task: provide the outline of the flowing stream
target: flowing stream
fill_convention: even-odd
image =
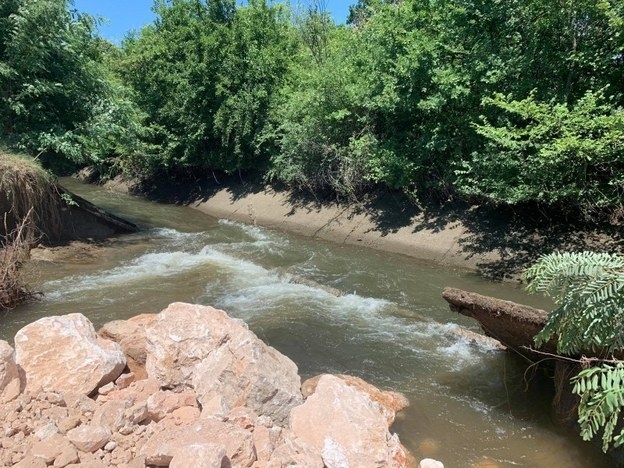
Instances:
[[[381,387],[406,393],[412,404],[394,425],[403,443],[418,459],[430,456],[442,460],[446,467],[593,467],[610,466],[603,455],[571,434],[560,431],[550,418],[551,386],[539,375],[533,375],[519,358],[482,346],[473,345],[453,332],[458,324],[478,331],[476,324],[450,311],[440,294],[444,286],[452,286],[547,308],[542,299],[526,295],[517,285],[491,283],[470,272],[430,265],[408,257],[304,238],[225,220],[214,219],[189,208],[158,204],[65,179],[61,183],[96,204],[141,225],[141,232],[108,240],[89,257],[57,263],[39,262],[32,275],[35,286],[46,294],[42,302],[26,306],[0,317],[0,337],[11,342],[17,329],[43,316],[81,312],[98,326],[110,320],[127,318],[143,312],[158,312],[175,300],[216,306],[246,321],[257,335],[295,361],[303,378],[326,372],[355,374]],[[288,282],[294,274],[348,293],[338,298],[319,287]]]

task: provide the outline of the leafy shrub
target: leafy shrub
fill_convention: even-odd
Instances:
[[[624,187],[624,109],[616,107],[600,93],[589,92],[574,105],[538,101],[533,94],[522,100],[514,100],[499,94],[484,100],[484,105],[494,107],[499,113],[497,120],[485,120],[476,127],[478,133],[486,138],[486,145],[457,171],[456,185],[463,194],[482,196],[495,202],[510,204],[529,202],[556,204],[567,202],[578,205],[587,212],[620,209]]]

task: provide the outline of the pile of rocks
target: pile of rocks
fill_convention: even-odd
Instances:
[[[176,467],[403,467],[412,464],[397,435],[388,432],[396,413],[409,404],[403,395],[380,390],[356,377],[322,375],[301,384],[295,363],[258,339],[243,322],[228,317],[225,312],[204,306],[176,303],[158,314],[147,314],[105,325],[97,334],[92,324],[80,314],[43,318],[21,329],[15,337],[15,351],[7,342],[0,342],[0,465],[26,467],[52,466],[123,467],[165,466]]]

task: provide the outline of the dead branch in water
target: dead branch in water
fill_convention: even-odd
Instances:
[[[533,337],[545,326],[548,315],[546,311],[520,304],[453,288],[445,288],[442,295],[449,304],[451,310],[472,318],[478,321],[486,334],[498,340],[508,347],[526,356],[535,356],[529,348],[534,345]],[[556,353],[556,343],[552,341],[540,347],[541,351]]]
[[[2,237],[0,244],[3,246],[0,249],[0,310],[11,310],[21,303],[33,299],[39,295],[35,292],[31,291],[22,279],[20,269],[24,260],[27,256],[34,239],[32,234],[31,223],[31,209],[27,214],[17,225],[11,232]],[[4,220],[6,232],[6,215]]]

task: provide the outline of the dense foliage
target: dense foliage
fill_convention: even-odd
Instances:
[[[96,162],[109,156],[118,156],[129,153],[136,144],[127,134],[133,127],[129,122],[133,106],[124,96],[123,90],[110,79],[102,61],[102,41],[94,36],[94,19],[70,10],[68,0],[7,0],[0,3],[0,134],[4,143],[32,153],[68,159],[79,163]]]
[[[375,187],[466,198],[506,205],[530,203],[624,216],[624,1],[609,0],[358,0],[351,8],[347,25],[335,25],[321,0],[299,10],[266,0],[193,0],[154,0],[155,22],[128,36],[119,47],[98,37],[96,20],[75,10],[71,0],[1,0],[0,5],[0,144],[38,155],[49,164],[96,164],[100,170],[149,177],[160,172],[183,172],[202,178],[221,172],[259,171],[270,181],[353,200]],[[621,258],[586,255],[547,257],[528,272],[533,288],[553,294],[559,304],[540,340],[557,333],[562,353],[590,349],[622,350],[624,339],[620,334],[624,277]],[[624,434],[614,435],[615,422],[624,403],[621,387],[624,370],[615,364],[581,373],[574,388],[582,397],[580,422],[588,439],[604,427],[605,444],[624,442]]]
[[[624,350],[624,333],[622,326],[624,319],[624,257],[616,255],[583,252],[579,253],[556,253],[545,256],[525,272],[525,279],[529,280],[529,291],[542,292],[553,298],[558,308],[549,314],[546,326],[535,338],[538,345],[548,342],[552,338],[556,338],[558,351],[562,354],[577,356],[587,352],[606,358],[586,362],[586,368],[573,378],[573,392],[581,397],[578,412],[582,438],[590,440],[600,433],[605,453],[611,445],[618,447],[624,444],[624,429],[620,423],[624,402],[624,361],[613,359],[614,355]]]
[[[93,19],[73,11],[70,0],[5,0],[0,7],[0,126],[5,143],[55,157],[102,165],[144,176],[160,171],[178,170],[207,175],[213,172],[261,171],[270,181],[353,199],[374,187],[463,196],[510,206],[530,202],[612,213],[622,209],[624,152],[624,7],[621,1],[603,0],[485,0],[405,1],[360,0],[351,7],[347,25],[335,25],[320,1],[295,11],[265,0],[253,0],[240,7],[234,0],[155,0],[156,22],[127,37],[120,48],[97,37]]]

